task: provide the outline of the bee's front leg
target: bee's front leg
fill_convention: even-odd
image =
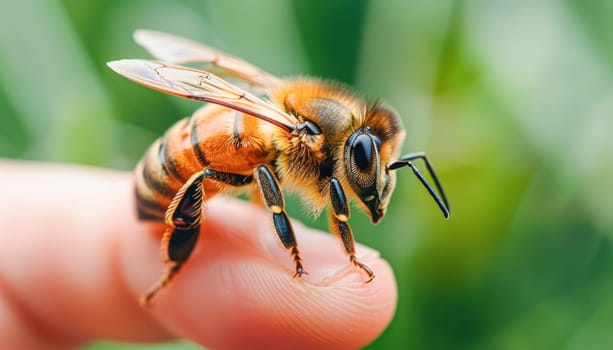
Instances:
[[[346,252],[349,256],[350,262],[362,270],[367,274],[368,278],[367,282],[372,281],[375,277],[375,275],[371,268],[357,259],[355,255],[355,247],[354,238],[350,227],[348,221],[350,214],[348,202],[343,189],[340,183],[336,178],[332,178],[330,182],[330,198],[331,202],[330,219],[330,227],[333,233],[341,239]]]
[[[285,248],[290,250],[295,263],[295,273],[294,277],[299,277],[308,273],[303,269],[302,262],[295,238],[294,232],[285,210],[284,198],[277,179],[273,172],[266,166],[258,166],[253,173],[256,180],[261,194],[267,207],[272,213],[274,226],[277,234]]]

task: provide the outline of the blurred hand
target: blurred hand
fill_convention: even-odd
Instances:
[[[238,348],[358,348],[374,340],[390,322],[396,306],[396,287],[390,266],[371,249],[358,245],[358,257],[375,271],[378,277],[366,285],[362,272],[352,267],[335,237],[294,224],[307,275],[294,279],[291,255],[283,250],[273,230],[270,216],[265,210],[235,199],[219,196],[208,201],[200,241],[186,266],[173,281],[155,297],[148,308],[140,308],[138,298],[163,274],[159,247],[164,225],[143,223],[136,220],[131,174],[80,167],[5,161],[0,161],[0,338],[1,349],[34,348],[66,348],[100,339],[124,341],[151,342],[185,338],[213,349]]]

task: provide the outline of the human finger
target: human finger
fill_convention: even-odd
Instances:
[[[308,276],[292,279],[293,264],[290,257],[277,242],[267,213],[246,203],[221,197],[209,201],[200,242],[189,262],[173,283],[159,294],[147,310],[139,309],[135,301],[163,271],[159,258],[159,234],[164,227],[139,223],[133,218],[131,180],[124,174],[92,170],[54,168],[16,174],[23,186],[28,184],[39,200],[38,210],[16,210],[33,218],[47,218],[18,228],[29,234],[38,231],[37,244],[29,245],[29,253],[37,256],[25,263],[26,277],[15,279],[15,274],[8,273],[11,289],[19,291],[20,300],[61,338],[68,337],[80,341],[99,338],[147,341],[179,337],[185,337],[212,348],[263,347],[269,348],[306,347],[353,348],[362,346],[373,340],[388,324],[394,312],[396,299],[395,283],[388,265],[372,250],[358,246],[359,257],[377,272],[376,280],[366,284],[362,275],[351,267],[333,237],[296,225],[298,239]],[[33,202],[28,193],[11,191],[16,204]],[[28,281],[31,271],[38,279]]]

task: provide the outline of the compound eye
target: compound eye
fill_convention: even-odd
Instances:
[[[348,167],[353,184],[357,186],[356,191],[360,193],[369,188],[375,185],[378,171],[379,161],[378,149],[380,145],[380,140],[376,136],[362,130],[358,130],[350,139],[348,146]]]
[[[372,162],[373,154],[375,151],[373,145],[373,141],[369,135],[365,134],[362,134],[357,136],[352,145],[353,151],[353,156],[355,165],[362,171],[364,171],[368,169]]]

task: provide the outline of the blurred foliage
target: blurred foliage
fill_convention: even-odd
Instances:
[[[373,96],[380,96],[402,114],[407,131],[406,152],[424,150],[431,157],[453,203],[452,219],[445,221],[408,170],[399,175],[399,184],[386,218],[374,228],[363,214],[351,218],[359,240],[379,249],[395,269],[399,285],[398,311],[391,325],[370,348],[457,349],[606,349],[613,345],[613,185],[613,62],[613,3],[605,0],[583,1],[348,1],[214,1],[23,0],[3,3],[0,21],[0,157],[83,163],[130,170],[150,142],[174,121],[196,109],[198,104],[159,94],[126,81],[108,70],[104,63],[110,59],[143,57],[146,53],[130,40],[135,28],[149,28],[184,35],[245,58],[278,75],[312,74],[342,80]],[[295,199],[289,212],[308,222]],[[97,344],[93,349],[114,348],[107,344]],[[325,228],[325,220],[319,219],[313,224]]]

